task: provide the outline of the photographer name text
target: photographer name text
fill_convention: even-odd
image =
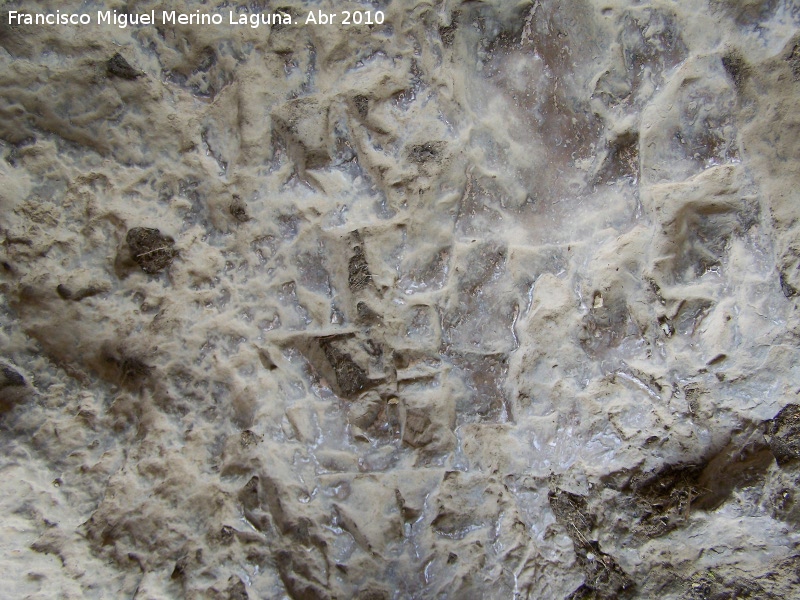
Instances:
[[[264,26],[301,24],[308,25],[335,25],[342,26],[381,25],[385,19],[383,11],[350,11],[344,10],[336,13],[319,10],[308,12],[305,17],[294,17],[286,12],[252,13],[230,11],[225,15],[218,13],[205,13],[198,11],[191,13],[182,13],[175,11],[161,11],[159,21],[155,10],[145,13],[120,13],[115,10],[97,11],[93,17],[91,13],[69,13],[58,11],[54,13],[33,13],[11,10],[8,14],[8,25],[84,26],[93,24],[115,26],[121,28],[158,25],[219,26],[235,26],[257,28]]]

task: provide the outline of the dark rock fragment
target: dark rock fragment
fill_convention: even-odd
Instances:
[[[654,474],[647,481],[635,484],[635,491],[641,515],[636,524],[636,529],[647,538],[659,537],[668,533],[681,525],[688,517],[692,505],[702,494],[699,480],[703,472],[704,465],[680,464],[667,466]]]
[[[116,53],[106,62],[106,71],[108,75],[117,77],[128,80],[134,80],[143,75],[142,73],[133,68],[121,54]]]
[[[74,293],[70,288],[63,284],[59,284],[56,289],[57,293],[62,299],[76,301],[80,301],[86,298],[100,294],[108,290],[93,286],[89,286],[81,289]]]
[[[283,6],[275,8],[274,12],[290,17],[293,23],[297,15],[297,11],[291,7]],[[282,21],[284,20],[276,20],[271,26],[271,31],[276,32],[280,31],[289,26]]]
[[[74,293],[72,300],[79,301],[84,299],[90,297],[100,294],[106,291],[106,289],[91,286],[83,288]]]
[[[416,145],[411,148],[408,153],[408,159],[418,164],[422,164],[433,161],[438,161],[440,157],[444,144],[441,142],[427,142],[422,144]]]
[[[364,302],[358,302],[356,308],[359,321],[368,324],[373,324],[381,321],[381,316]]]
[[[794,81],[800,81],[800,43],[793,46],[792,50],[786,58],[787,63],[788,63],[793,75]]]
[[[457,27],[453,25],[447,26],[439,26],[439,34],[443,44],[447,47],[451,46],[454,40]]]
[[[353,249],[354,253],[349,261],[348,268],[348,280],[349,286],[352,291],[358,291],[364,289],[370,282],[372,278],[363,248],[359,244]]]
[[[399,509],[404,521],[408,523],[416,521],[422,513],[422,509],[411,505],[405,500],[399,490],[395,489],[395,495]],[[451,564],[457,560],[457,556],[450,552],[450,556],[448,559],[448,564]]]
[[[113,380],[127,387],[136,388],[144,384],[148,379],[154,368],[144,362],[142,358],[130,353],[125,347],[113,347],[107,344],[101,352],[101,356],[103,367],[108,369],[107,376]]]
[[[329,340],[324,339],[320,341],[320,345],[327,359],[333,368],[337,384],[343,396],[348,397],[352,397],[371,386],[372,384],[366,371],[353,360],[352,355],[338,348]]]
[[[769,446],[772,453],[776,458],[778,465],[783,466],[792,461],[800,458],[800,406],[793,404],[788,404],[772,419],[769,432]]]
[[[217,62],[217,54],[213,47],[207,46],[201,50],[198,55],[198,62],[195,69],[200,72],[208,72]]]
[[[585,574],[585,582],[568,597],[572,600],[594,598],[622,598],[627,596],[635,589],[635,583],[619,565],[612,556],[603,552],[598,542],[591,537],[596,520],[590,511],[585,497],[556,488],[549,491],[549,502],[556,519],[565,529],[572,541],[577,560]]]
[[[328,600],[332,597],[323,586],[310,567],[302,559],[302,555],[298,556],[301,552],[293,553],[287,550],[280,550],[274,558],[282,581],[290,597],[297,600]]]
[[[186,571],[189,563],[189,559],[188,555],[182,555],[176,562],[175,566],[171,575],[171,579],[176,580],[182,580],[186,574]]]
[[[792,285],[788,281],[785,273],[781,272],[779,275],[779,280],[782,292],[786,298],[790,298],[794,297],[798,295],[798,290]]]
[[[174,247],[174,241],[172,237],[163,235],[157,228],[134,227],[128,231],[126,239],[133,259],[147,274],[156,274],[170,265],[177,253]]]
[[[586,499],[582,496],[558,489],[550,491],[548,496],[551,509],[556,517],[557,521],[566,527],[568,534],[573,540],[577,537],[578,543],[585,543],[595,525],[595,518],[587,509]]]
[[[704,575],[697,574],[690,580],[682,600],[733,599],[759,599],[772,598],[758,582],[744,578],[732,578],[723,577],[718,573],[710,571]]]
[[[270,371],[275,370],[277,366],[271,357],[269,352],[266,349],[260,348],[258,350],[258,355],[261,363],[264,368]]]
[[[229,207],[230,214],[239,222],[243,223],[249,221],[250,218],[247,212],[247,207],[245,202],[241,200],[238,196],[234,196],[232,201]]]
[[[429,415],[426,412],[418,410],[409,410],[406,417],[403,441],[413,448],[422,448],[434,440],[435,430]]]
[[[458,28],[458,17],[460,16],[459,11],[455,11],[452,15],[451,22],[449,25],[440,26],[438,30],[442,42],[445,47],[448,47],[452,45],[454,41],[456,32]]]
[[[229,600],[249,600],[249,595],[248,595],[245,583],[237,576],[231,576],[229,580],[229,585],[226,590],[227,598]]]
[[[232,526],[224,525],[220,530],[217,537],[222,545],[227,546],[231,544],[235,541],[236,530]]]
[[[21,387],[26,385],[25,379],[22,375],[12,368],[3,364],[0,368],[0,373],[2,373],[2,378],[0,378],[0,388],[13,387]]]
[[[72,298],[72,291],[68,287],[63,284],[59,284],[56,289],[59,296],[63,299],[67,300]]]
[[[359,591],[356,597],[357,600],[389,600],[391,596],[390,592],[386,589],[375,586],[368,586]]]
[[[368,114],[369,108],[369,101],[367,97],[363,95],[358,95],[353,98],[354,104],[358,113],[361,118],[366,118]]]
[[[629,597],[634,590],[635,584],[611,555],[602,552],[597,541],[590,541],[587,545],[576,548],[578,563],[584,571],[586,580],[570,598],[578,598],[615,599]]]
[[[16,406],[25,403],[32,391],[25,379],[14,367],[0,363],[0,415],[10,410]]]
[[[638,180],[639,174],[639,133],[634,131],[629,131],[619,136],[609,143],[608,152],[600,168],[597,177],[600,184],[610,183],[621,179]]]
[[[245,509],[254,509],[260,507],[260,495],[259,476],[253,476],[239,493],[239,499]]]
[[[749,67],[740,53],[732,49],[722,57],[722,64],[729,77],[733,80],[735,88],[738,90],[741,88],[749,74]]]

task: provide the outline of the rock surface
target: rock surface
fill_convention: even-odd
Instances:
[[[9,26],[10,5],[0,8],[0,350],[0,507],[0,588],[8,598],[675,598],[790,598],[800,589],[800,312],[800,7],[792,0],[431,2],[388,0],[352,6],[386,15],[372,26],[304,25],[309,3],[286,0],[279,7],[295,17],[294,25]],[[175,2],[182,12],[270,12],[276,3]],[[42,0],[37,11],[80,11],[83,3]],[[126,8],[134,13],[160,12],[161,2],[142,0]]]

